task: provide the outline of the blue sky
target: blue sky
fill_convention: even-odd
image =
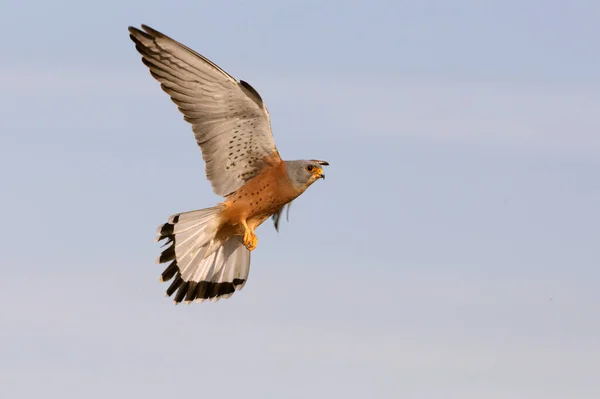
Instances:
[[[142,2],[8,1],[0,18],[4,54],[0,66],[0,160],[3,172],[1,281],[0,396],[15,398],[49,396],[100,398],[129,395],[151,398],[237,394],[250,398],[363,397],[392,398],[600,398],[596,377],[600,364],[600,183],[600,56],[597,45],[600,4],[592,1],[507,1],[486,4],[474,1],[385,1],[221,2],[181,1],[175,4],[150,0]],[[260,92],[270,110],[276,143],[283,157],[328,159],[327,180],[316,183],[292,206],[290,217],[277,234],[269,222],[261,227],[247,286],[225,302],[176,307],[163,295],[166,285],[157,283],[162,267],[153,263],[160,250],[153,242],[156,227],[173,213],[211,206],[218,200],[205,180],[201,156],[188,125],[142,64],[125,28],[145,22],[204,54],[237,78],[247,80]]]

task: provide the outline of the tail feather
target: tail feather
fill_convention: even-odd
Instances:
[[[171,216],[168,222],[159,227],[156,241],[167,239],[164,249],[158,259],[159,263],[171,262],[161,275],[161,281],[173,280],[166,292],[167,296],[174,296],[175,303],[197,301],[201,302],[207,299],[213,301],[228,298],[237,290],[241,290],[245,284],[249,273],[250,259],[250,252],[243,244],[241,237],[235,236],[229,238],[223,242],[215,242],[215,235],[219,224],[216,218],[220,208],[216,207],[183,213]]]
[[[167,281],[174,277],[175,275],[178,271],[177,263],[178,262],[174,261],[169,264],[169,265],[163,272],[161,275],[160,281],[162,282]]]

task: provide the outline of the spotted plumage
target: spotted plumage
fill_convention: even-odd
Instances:
[[[269,114],[259,93],[247,82],[237,80],[208,59],[169,37],[143,24],[141,29],[129,27],[130,36],[144,63],[190,124],[206,165],[206,175],[215,193],[224,197],[224,201],[213,207],[174,215],[158,229],[157,241],[166,240],[165,248],[158,259],[159,263],[170,263],[161,275],[161,281],[172,281],[166,292],[168,296],[174,295],[175,303],[227,298],[245,285],[249,274],[250,253],[258,245],[255,229],[271,216],[277,229],[284,208],[300,195],[313,183],[324,176],[322,166],[329,164],[325,161],[313,160],[283,161],[277,151],[271,131]]]

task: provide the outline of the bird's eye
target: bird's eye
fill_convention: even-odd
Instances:
[[[312,165],[308,165],[306,168],[306,170],[310,172],[313,171],[314,167]]]

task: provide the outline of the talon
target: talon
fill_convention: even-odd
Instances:
[[[251,251],[255,249],[257,245],[258,240],[255,234],[249,233],[245,233],[244,236],[244,244],[249,251]]]
[[[245,221],[242,222],[242,223],[245,229],[243,237],[243,242],[247,249],[250,251],[254,250],[256,248],[258,240],[254,232],[250,229]]]

